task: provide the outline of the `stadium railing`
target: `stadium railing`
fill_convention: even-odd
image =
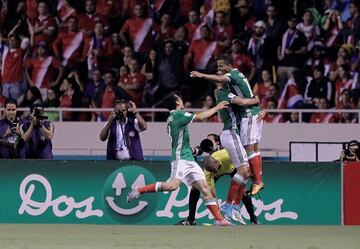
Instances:
[[[289,114],[296,111],[299,115],[299,123],[303,123],[303,114],[322,113],[352,113],[357,114],[358,118],[357,123],[359,123],[360,115],[360,109],[327,109],[323,110],[313,109],[266,109],[266,113],[282,113]],[[45,108],[45,112],[53,112],[58,113],[60,119],[55,121],[63,122],[63,113],[66,112],[108,112],[113,110],[113,108]],[[138,108],[139,113],[147,113],[150,122],[155,122],[155,117],[157,113],[165,113],[169,111],[164,108]],[[198,108],[190,108],[184,110],[194,112],[199,112],[204,111],[204,109]],[[29,111],[29,108],[18,108],[18,111]],[[3,117],[4,108],[0,108],[1,117]]]

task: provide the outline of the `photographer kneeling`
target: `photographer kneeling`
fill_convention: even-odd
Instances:
[[[5,116],[0,122],[0,158],[9,158],[13,159],[20,158],[25,158],[25,144],[23,138],[22,139],[23,131],[22,132],[23,125],[22,120],[17,117],[17,101],[13,99],[8,99],[5,103],[5,108],[4,110]]]
[[[110,113],[108,120],[105,125],[100,134],[100,140],[104,141],[108,138],[107,149],[107,160],[143,160],[143,152],[141,144],[139,132],[143,131],[147,129],[147,125],[145,121],[137,111],[135,103],[131,101],[128,102],[124,100],[117,100],[115,103],[114,111]]]
[[[27,142],[26,149],[26,158],[37,159],[53,159],[52,148],[52,141],[54,134],[54,126],[52,122],[47,120],[48,117],[44,115],[44,107],[40,104],[34,104],[30,109],[31,114],[26,122],[24,126],[25,131],[23,135],[23,139]]]

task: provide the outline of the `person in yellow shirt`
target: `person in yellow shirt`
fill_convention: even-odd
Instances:
[[[214,197],[216,197],[215,182],[221,177],[225,175],[229,175],[231,177],[235,175],[237,171],[235,167],[231,161],[230,157],[228,153],[225,149],[221,149],[214,152],[204,158],[204,171],[207,182]],[[189,206],[189,215],[187,219],[183,220],[175,225],[196,225],[195,216],[197,203],[200,197],[200,193],[196,189],[192,189],[190,193]],[[250,220],[252,224],[259,224],[256,215],[255,217],[251,196],[245,194],[242,200],[250,216]],[[224,217],[227,219],[231,219],[239,222],[244,225],[246,224],[241,215],[240,212],[240,205],[235,205],[239,207],[238,209],[234,209],[232,213],[232,217]],[[209,134],[208,137],[212,135],[215,140],[216,145],[216,136],[219,136],[213,134]],[[238,204],[241,202],[235,198],[235,203]]]

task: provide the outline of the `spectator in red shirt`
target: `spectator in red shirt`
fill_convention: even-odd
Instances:
[[[195,0],[178,0],[180,1],[175,1],[176,5],[175,6],[175,12],[177,15],[177,20],[180,25],[182,25],[187,21],[188,15],[191,11],[195,9]]]
[[[354,82],[349,71],[350,70],[348,65],[346,64],[339,66],[337,71],[338,77],[338,78],[335,84],[335,103],[337,107],[342,100],[341,95],[341,94],[343,90],[348,89],[350,89],[349,90],[353,88]]]
[[[261,80],[260,82],[255,84],[253,88],[253,93],[259,97],[260,101],[264,99],[268,94],[269,88],[272,83],[273,83],[271,75],[268,69],[263,69],[262,72],[261,76]]]
[[[126,44],[132,44],[133,48],[135,52],[145,53],[149,50],[152,40],[153,21],[152,18],[146,16],[142,4],[136,4],[134,11],[135,17],[128,19],[122,27],[119,34],[122,41]],[[128,33],[129,39],[125,38]]]
[[[225,20],[225,16],[226,16],[225,12],[219,11],[220,12],[216,12],[215,17],[216,24],[212,29],[212,34],[213,38],[218,44],[222,51],[230,47],[232,39],[233,39],[233,29],[231,25],[226,25]]]
[[[313,113],[311,117],[311,123],[335,123],[334,113]],[[320,98],[318,104],[318,108],[319,110],[323,110],[328,109],[328,101],[325,99],[327,98]]]
[[[188,52],[184,58],[184,66],[187,73],[191,70],[190,65],[193,59],[194,70],[205,70],[207,67],[211,59],[217,59],[219,55],[220,50],[216,42],[210,39],[210,28],[205,25],[201,27],[201,39],[195,40],[192,41]]]
[[[122,1],[110,0],[97,0],[96,3],[96,12],[106,17],[111,19],[118,18],[120,13],[121,13],[121,8],[122,6],[117,2],[121,2]]]
[[[68,76],[68,77],[64,79],[59,89],[61,95],[59,99],[60,99],[60,107],[65,108],[80,107],[81,105],[81,96],[83,91],[83,87],[79,77],[78,73],[73,71]],[[78,120],[79,116],[79,112],[74,112],[64,111],[63,114],[63,120],[66,121],[74,121]]]
[[[8,38],[8,46],[4,45],[1,45],[1,50],[3,50],[2,55],[2,68],[1,72],[2,80],[3,95],[7,98],[11,98],[16,99],[22,94],[22,85],[21,85],[23,78],[23,61],[26,49],[29,44],[29,39],[24,39],[19,47],[19,38],[15,35],[10,35]]]
[[[124,78],[124,82],[123,80],[120,85],[127,93],[130,96],[131,100],[135,102],[136,106],[142,106],[143,102],[143,91],[145,84],[145,76],[140,73],[139,68],[138,61],[134,58],[130,60],[129,69],[130,67],[130,72],[128,76],[129,77]]]
[[[60,27],[65,28],[67,27],[67,21],[69,17],[73,16],[77,16],[76,10],[70,5],[69,0],[59,0],[57,7],[57,10],[58,16],[60,20]]]
[[[267,112],[267,113],[264,119],[264,123],[284,123],[285,121],[285,120],[282,113],[271,112]],[[267,103],[266,109],[277,109],[278,103],[275,99],[270,99]]]
[[[133,50],[131,46],[130,45],[126,45],[126,47],[125,45],[122,51],[123,55],[123,59],[122,64],[125,65],[129,66],[130,60],[135,57],[134,51]]]
[[[85,36],[83,32],[78,31],[78,17],[72,16],[67,19],[68,30],[60,32],[54,42],[52,47],[55,55],[63,66],[73,67],[79,64],[82,60],[84,41]]]
[[[34,43],[37,44],[41,41],[43,41],[49,44],[53,40],[56,29],[56,24],[55,19],[51,16],[49,15],[47,3],[45,1],[41,1],[38,3],[37,10],[38,15],[36,18],[32,23],[33,27],[34,35]]]
[[[279,86],[275,83],[271,83],[269,87],[268,88],[267,95],[263,98],[261,100],[261,107],[263,108],[267,108],[268,102],[272,100],[278,100],[280,91]]]
[[[215,106],[215,102],[212,96],[210,95],[206,95],[202,100],[202,109],[207,110],[213,108]],[[215,113],[215,114],[205,120],[202,121],[204,122],[219,122],[219,118],[218,113]]]
[[[189,22],[185,23],[184,27],[187,29],[187,35],[188,33],[187,40],[190,44],[192,40],[196,40],[201,38],[200,31],[200,20],[199,15],[196,10],[190,10],[188,14],[188,18]]]
[[[234,39],[232,42],[231,49],[231,54],[233,62],[233,67],[236,68],[245,75],[248,79],[250,81],[255,77],[256,69],[255,65],[252,60],[250,56],[245,53],[245,43],[244,43],[238,39]]]
[[[58,62],[54,57],[49,55],[47,45],[45,42],[39,42],[36,49],[36,57],[25,60],[25,74],[28,82],[31,87],[37,87],[45,98],[47,93],[47,88],[56,86],[58,84],[63,73],[63,69]]]
[[[99,68],[102,70],[111,67],[111,56],[113,52],[111,40],[110,38],[104,35],[104,28],[102,22],[96,22],[94,29],[94,35],[86,39],[84,48],[83,52],[84,58],[88,59],[87,60],[88,70],[90,72],[95,68]]]
[[[26,0],[25,5],[26,3],[26,13],[27,17],[31,20],[33,20],[37,18],[37,11],[38,1],[36,0]]]
[[[325,11],[325,15],[322,19],[324,20],[322,26],[322,28],[324,31],[325,44],[327,48],[332,49],[333,49],[340,46],[342,41],[340,33],[343,29],[344,27],[340,14],[337,10],[331,10],[331,9],[326,12]]]
[[[175,28],[171,25],[171,17],[169,13],[164,13],[161,17],[161,21],[160,25],[157,25],[155,26],[156,38],[155,38],[157,42],[161,42],[165,41],[165,40],[173,37],[175,32]]]
[[[94,0],[86,0],[85,5],[85,9],[86,13],[82,14],[79,15],[79,29],[87,35],[90,36],[94,34],[94,30],[96,23],[101,22],[103,23],[104,27],[103,27],[105,31],[109,29],[109,27],[107,23],[106,17],[98,13],[96,13],[96,1]]]
[[[113,51],[111,58],[113,66],[113,68],[118,68],[122,63],[122,55],[123,57],[122,51],[123,49],[119,35],[117,32],[115,32],[111,34],[111,40]]]
[[[101,108],[112,108],[116,99],[115,84],[115,77],[113,73],[114,72],[109,71],[105,73],[104,78],[105,86],[106,86],[102,97]],[[107,120],[110,114],[110,112],[103,112],[102,115],[102,120]]]

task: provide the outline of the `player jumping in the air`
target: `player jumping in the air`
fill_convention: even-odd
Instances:
[[[262,161],[258,146],[259,140],[260,142],[262,131],[262,121],[257,121],[260,110],[259,104],[243,107],[245,108],[240,108],[238,113],[241,117],[241,120],[239,124],[240,128],[240,138],[246,150],[250,166],[253,179],[253,184],[251,194],[254,195],[263,189],[264,186],[262,178]],[[225,56],[225,58],[217,62],[219,70],[225,74],[221,75],[213,75],[205,74],[195,71],[191,72],[191,77],[196,77],[205,79],[211,81],[220,83],[229,87],[232,93],[244,98],[255,98],[249,83],[246,77],[236,69],[233,68],[231,64],[231,58]]]
[[[189,138],[188,124],[195,120],[196,121],[201,121],[211,116],[221,110],[227,108],[229,103],[225,101],[219,103],[214,107],[206,111],[195,114],[183,111],[184,105],[182,99],[176,95],[171,95],[163,100],[165,107],[170,111],[170,115],[167,120],[167,130],[172,144],[171,167],[171,172],[170,179],[166,182],[158,182],[141,187],[136,187],[128,194],[127,198],[128,202],[139,197],[142,194],[150,192],[167,191],[173,191],[180,187],[181,182],[196,188],[202,193],[206,206],[215,218],[216,220],[213,224],[223,226],[229,226],[233,225],[223,217],[219,211],[216,198],[213,197],[206,181],[204,173],[200,167],[195,161],[190,145]]]

